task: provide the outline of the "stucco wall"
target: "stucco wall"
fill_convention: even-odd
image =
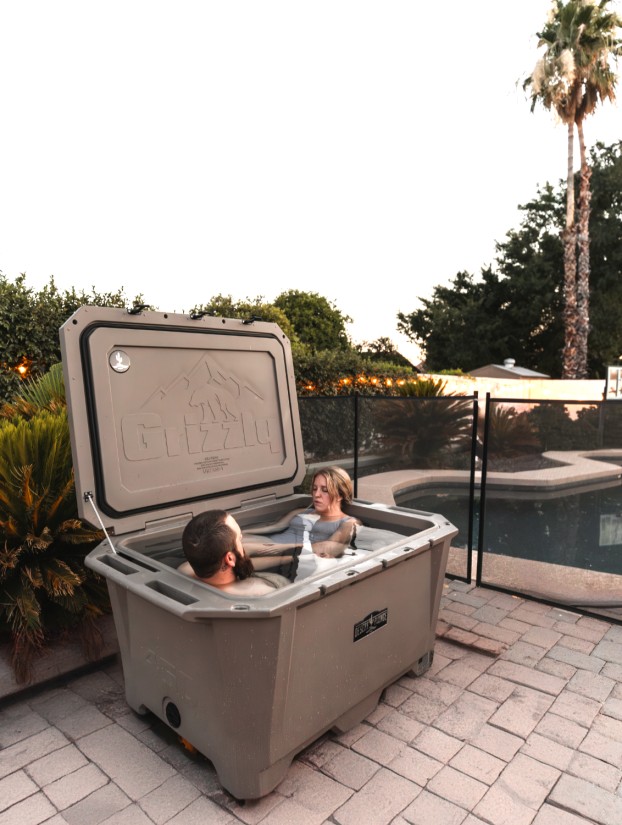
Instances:
[[[501,379],[465,376],[432,375],[423,377],[446,381],[446,392],[451,392],[472,395],[476,390],[482,400],[489,391],[492,398],[521,398],[538,400],[597,401],[602,400],[605,392],[605,380],[511,379]]]

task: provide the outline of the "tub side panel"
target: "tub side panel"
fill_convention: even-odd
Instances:
[[[431,605],[431,554],[428,550],[367,578],[360,580],[298,609],[286,701],[283,710],[283,728],[288,731],[288,744],[309,741],[328,729],[351,708],[364,704],[366,699],[394,681],[413,667],[418,660],[433,647],[433,634],[430,627]]]

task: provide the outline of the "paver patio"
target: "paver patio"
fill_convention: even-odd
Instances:
[[[588,822],[610,825],[622,824],[622,627],[581,614],[462,583],[447,581],[443,595],[434,663],[421,678],[404,677],[386,690],[380,703],[364,722],[344,734],[323,736],[295,759],[284,781],[271,794],[255,802],[239,803],[220,787],[210,762],[184,749],[174,733],[153,716],[139,717],[124,704],[122,668],[115,658],[88,674],[74,675],[5,700],[0,707],[0,825],[150,825],[195,825],[237,823],[272,825],[389,825],[477,825],[577,825]]]

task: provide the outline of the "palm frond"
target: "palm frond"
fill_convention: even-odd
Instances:
[[[102,537],[101,532],[78,520],[66,409],[52,409],[59,400],[52,394],[45,409],[29,410],[29,416],[20,418],[0,418],[0,631],[9,634],[12,640],[12,660],[16,677],[22,681],[28,679],[33,658],[48,640],[64,628],[77,627],[87,640],[94,638],[92,623],[94,617],[109,609],[107,589],[84,565],[84,556]],[[42,405],[45,399],[31,394],[23,403]]]

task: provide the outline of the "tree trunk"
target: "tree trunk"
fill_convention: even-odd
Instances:
[[[564,274],[563,291],[564,307],[563,311],[564,333],[564,343],[562,367],[562,379],[577,379],[577,358],[578,354],[577,343],[578,327],[577,306],[577,266],[576,245],[574,179],[573,167],[574,145],[574,121],[568,124],[567,194],[566,211],[566,224],[562,236],[564,255]]]
[[[582,121],[578,119],[577,128],[580,148],[581,164],[577,230],[577,330],[577,378],[588,378],[587,362],[588,356],[589,310],[590,253],[589,223],[591,196],[590,182],[591,178],[591,169],[587,161]]]

